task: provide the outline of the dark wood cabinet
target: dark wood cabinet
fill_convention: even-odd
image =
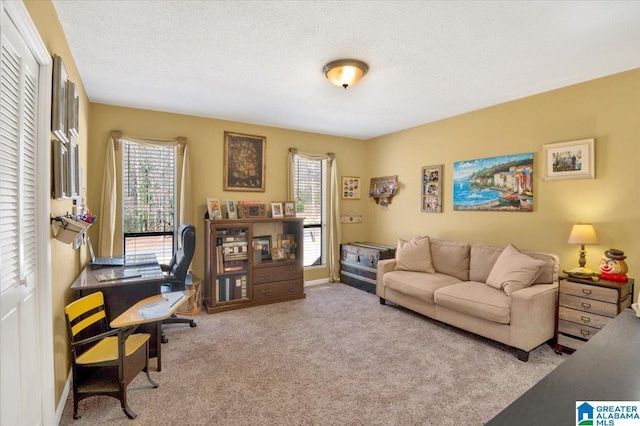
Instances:
[[[303,218],[244,218],[242,219],[213,220],[205,219],[205,260],[204,303],[207,313],[212,313],[258,305],[304,298],[303,237]],[[254,239],[262,241],[271,240],[271,248],[284,248],[284,258],[277,259],[277,256],[264,258],[259,251],[254,250]]]

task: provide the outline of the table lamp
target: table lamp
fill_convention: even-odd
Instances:
[[[579,254],[579,267],[585,267],[586,261],[586,254],[585,245],[590,244],[598,244],[598,240],[593,226],[592,224],[575,224],[572,229],[567,244],[579,244],[581,247]]]

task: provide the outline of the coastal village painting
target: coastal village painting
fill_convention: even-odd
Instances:
[[[529,212],[533,211],[533,153],[520,154],[456,162],[454,164],[453,200],[454,210],[477,211],[506,211]]]

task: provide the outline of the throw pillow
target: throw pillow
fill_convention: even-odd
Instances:
[[[486,283],[490,286],[502,290],[509,296],[515,291],[532,285],[533,283],[542,272],[545,264],[544,261],[538,260],[520,252],[517,248],[509,244],[502,252],[496,261],[487,279]]]
[[[430,273],[436,273],[432,262],[429,237],[415,237],[409,241],[399,239],[396,252],[396,264],[394,269]]]

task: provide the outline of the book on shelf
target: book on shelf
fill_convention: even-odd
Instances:
[[[224,272],[242,271],[245,267],[245,262],[242,260],[232,260],[228,261],[224,261]]]
[[[249,205],[259,205],[263,203],[259,200],[245,200],[243,201],[238,201],[237,205],[238,204]]]

